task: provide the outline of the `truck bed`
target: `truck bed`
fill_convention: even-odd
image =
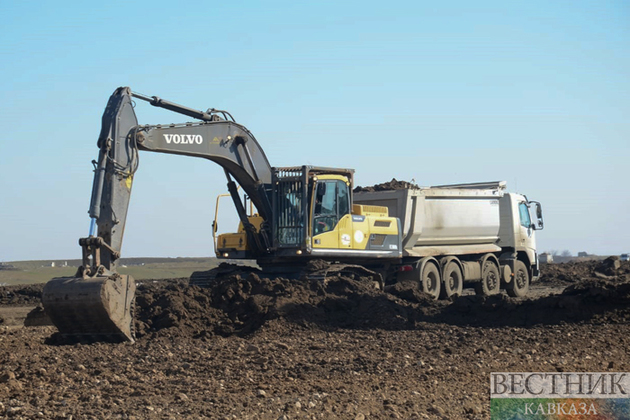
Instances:
[[[389,210],[389,215],[401,219],[404,256],[454,255],[495,252],[501,249],[498,245],[500,223],[499,198],[503,196],[505,183],[485,183],[483,184],[459,184],[455,186],[446,186],[367,192],[355,192],[354,203],[358,204],[386,206]]]

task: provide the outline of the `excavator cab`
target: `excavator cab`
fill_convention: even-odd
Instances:
[[[288,168],[274,168],[272,204],[274,202],[274,217],[273,232],[274,258],[284,257],[288,259],[321,258],[358,262],[378,258],[399,258],[402,252],[400,228],[398,219],[388,216],[387,207],[352,205],[352,187],[354,171],[350,169],[304,166]]]
[[[375,258],[400,258],[402,251],[399,221],[393,217],[389,217],[387,207],[352,205],[352,183],[354,171],[350,169],[304,166],[296,167],[272,168],[272,189],[268,198],[272,204],[271,219],[251,219],[255,234],[263,234],[268,228],[271,241],[267,254],[256,254],[254,245],[241,225],[239,233],[222,236],[219,241],[219,258],[246,258],[254,255],[261,266],[284,262],[297,265],[313,258],[321,258],[352,262],[366,261]]]

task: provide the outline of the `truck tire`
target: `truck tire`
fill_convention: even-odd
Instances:
[[[522,297],[527,295],[529,289],[530,281],[529,274],[526,266],[521,260],[516,260],[515,265],[515,269],[514,276],[511,282],[506,285],[506,290],[509,296],[514,297]]]
[[[429,295],[436,301],[440,295],[441,283],[439,270],[435,264],[429,262],[425,264],[421,274],[420,281],[423,292]]]
[[[488,259],[483,263],[481,279],[479,282],[475,284],[475,291],[477,295],[488,296],[497,294],[500,292],[501,282],[500,274],[498,266],[493,261]]]
[[[463,278],[461,270],[458,264],[454,261],[449,261],[446,265],[443,272],[442,285],[440,296],[442,299],[446,299],[461,296],[463,289]]]

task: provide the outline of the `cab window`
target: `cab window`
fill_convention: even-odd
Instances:
[[[318,183],[317,187],[315,205],[315,215],[332,215],[337,213],[337,200],[336,185],[335,181],[326,181]]]

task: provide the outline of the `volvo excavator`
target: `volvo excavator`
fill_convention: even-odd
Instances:
[[[228,111],[209,109],[205,112],[182,106],[155,96],[151,97],[134,92],[128,87],[120,87],[111,95],[102,117],[102,127],[97,143],[99,154],[94,163],[94,174],[89,214],[91,221],[88,237],[78,239],[82,250],[82,264],[74,277],[53,279],[45,285],[42,300],[47,313],[62,335],[78,339],[134,342],[133,317],[135,285],[133,277],[117,273],[117,262],[120,258],[125,225],[134,176],[138,168],[138,154],[145,151],[204,158],[224,168],[228,190],[240,220],[238,232],[219,236],[217,242],[217,256],[221,258],[255,260],[262,270],[276,273],[300,272],[310,260],[322,259],[374,275],[375,280],[382,282],[382,276],[377,271],[401,261],[402,251],[400,219],[388,216],[387,206],[353,204],[353,170],[313,166],[271,167],[263,150],[250,131],[235,121]],[[134,98],[197,120],[180,124],[138,125]],[[209,278],[206,272],[193,274],[192,283],[201,284]],[[247,199],[255,208],[257,213],[247,214]],[[239,187],[246,195],[241,197]]]

